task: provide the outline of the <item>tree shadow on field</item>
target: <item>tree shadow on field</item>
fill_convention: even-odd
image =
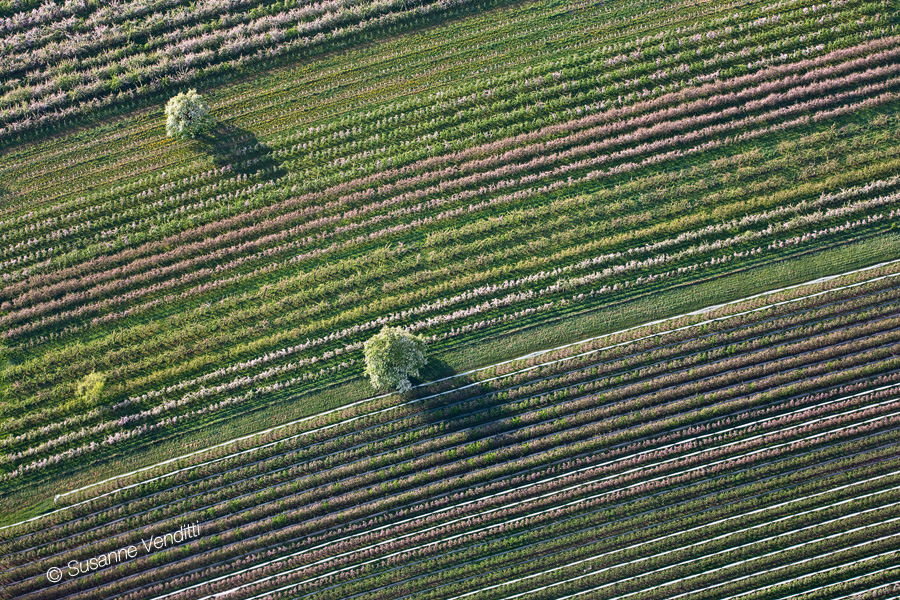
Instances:
[[[466,375],[428,386],[415,396],[422,399],[425,420],[430,423],[441,423],[444,432],[454,432],[467,430],[466,441],[473,441],[489,437],[495,437],[500,431],[490,424],[504,417],[493,410],[504,401],[496,397],[484,396],[481,386],[466,387],[475,380],[470,376]],[[432,358],[427,366],[420,371],[420,381],[431,382],[457,374],[453,367],[439,359]]]
[[[275,180],[287,175],[281,164],[275,156],[272,150],[267,144],[260,142],[253,132],[233,125],[217,122],[214,128],[197,139],[219,167],[230,165],[233,172],[251,177],[259,177],[266,180]]]
[[[441,359],[433,357],[430,357],[425,367],[420,370],[418,379],[425,383],[452,376],[456,374],[456,370],[450,365]]]

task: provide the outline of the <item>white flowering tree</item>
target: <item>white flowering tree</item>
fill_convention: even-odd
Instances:
[[[398,327],[385,327],[364,344],[365,371],[374,387],[378,389],[395,388],[402,393],[411,389],[409,378],[417,376],[419,369],[427,364],[425,341],[419,336],[414,335]]]
[[[209,130],[213,125],[213,120],[210,115],[208,106],[196,90],[192,89],[187,92],[180,93],[169,100],[165,108],[167,136],[181,139],[192,138]]]

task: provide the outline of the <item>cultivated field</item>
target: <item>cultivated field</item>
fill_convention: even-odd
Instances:
[[[265,436],[64,498],[71,508],[4,532],[3,578],[12,597],[33,600],[48,598],[210,598],[227,591],[229,598],[559,598],[564,597],[695,598],[833,598],[874,589],[873,597],[896,597],[900,521],[900,353],[900,261],[887,266],[600,338],[431,385],[415,401],[392,395],[291,425]],[[46,569],[88,559],[200,521],[203,537],[103,571],[46,586]]]
[[[28,600],[274,598],[675,599],[899,597],[900,565],[900,6],[896,0],[398,1],[134,1],[0,2],[0,597]],[[431,363],[406,394],[379,393],[363,378],[363,344],[387,324],[427,339]],[[164,101],[196,86],[216,119],[212,131],[191,141],[166,138]],[[194,523],[201,533],[152,551],[142,542]],[[136,555],[96,570],[88,560],[134,545]],[[104,379],[103,393],[85,394],[78,385]]]
[[[103,109],[108,114],[127,111],[169,91],[172,87],[196,81],[227,80],[237,71],[251,72],[280,58],[315,55],[327,50],[348,46],[490,6],[490,1],[476,5],[470,0],[382,0],[378,1],[332,0],[312,4],[288,0],[268,3],[249,0],[205,0],[197,3],[180,0],[132,0],[126,3],[105,3],[71,0],[59,4],[34,0],[2,1],[0,9],[0,142],[23,139],[22,133],[46,132],[50,124],[58,131]]]
[[[889,2],[798,2],[688,2],[613,9],[540,2],[502,9],[209,92],[220,125],[212,141],[178,142],[165,139],[157,110],[6,152],[0,170],[9,200],[0,220],[1,324],[12,363],[7,368],[0,444],[1,494],[78,470],[89,459],[123,456],[161,436],[169,437],[359,375],[362,342],[384,324],[398,324],[427,336],[434,351],[615,302],[880,235],[897,219],[899,40]],[[76,381],[93,370],[107,376],[107,393],[97,405],[72,400]],[[882,259],[895,254],[896,240],[885,237]]]

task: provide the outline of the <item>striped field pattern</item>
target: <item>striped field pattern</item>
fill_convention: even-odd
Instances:
[[[296,424],[267,439],[253,439],[128,479],[86,490],[63,500],[70,508],[3,531],[5,591],[15,598],[210,598],[227,591],[229,598],[379,598],[742,597],[829,597],[872,589],[878,598],[895,595],[898,568],[900,377],[900,262],[596,339],[420,388],[417,400],[391,395]],[[127,546],[192,522],[202,522],[201,538],[108,569],[48,584],[44,572]]]
[[[92,457],[120,455],[161,435],[220,421],[331,382],[359,377],[362,342],[384,324],[398,324],[426,336],[435,351],[613,302],[890,232],[898,215],[897,119],[900,43],[887,3],[855,0],[820,3],[788,0],[774,4],[683,2],[622,22],[615,11],[542,2],[500,10],[363,50],[272,75],[272,85],[231,88],[211,105],[221,122],[214,142],[166,142],[157,112],[9,152],[0,161],[7,202],[0,220],[0,320],[9,364],[0,435],[0,491],[42,481]],[[107,392],[97,406],[73,400],[75,383],[93,370],[107,376]],[[354,87],[376,63],[384,76]]]
[[[401,599],[405,600],[900,598],[900,5],[894,0],[379,1],[277,2],[149,0],[45,3],[0,1],[0,597],[21,600]],[[374,391],[363,378],[363,343],[387,324],[425,337],[433,362],[405,395]],[[166,138],[162,103],[196,84],[217,120],[212,132],[193,141]],[[199,522],[200,536],[150,552],[141,542]],[[97,570],[88,561],[131,545],[138,556]],[[102,396],[79,397],[77,383],[94,372],[106,379]]]

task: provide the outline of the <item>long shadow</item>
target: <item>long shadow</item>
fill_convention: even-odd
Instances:
[[[267,144],[260,142],[254,133],[246,129],[223,123],[218,123],[211,131],[197,138],[197,140],[211,156],[217,165],[222,166],[230,165],[233,172],[251,177],[258,177],[265,180],[275,180],[287,175],[281,163],[274,155],[273,151]]]
[[[433,357],[431,357],[425,367],[421,368],[419,374],[419,382],[427,382],[452,376],[456,374],[456,370],[450,365],[441,359]]]
[[[502,427],[498,429],[490,424],[508,416],[498,407],[504,403],[499,397],[484,397],[481,386],[473,386],[462,390],[458,389],[475,381],[469,376],[463,376],[430,386],[414,395],[418,398],[422,398],[426,421],[432,423],[441,422],[443,431],[450,432],[469,430],[465,437],[466,441],[474,441],[486,438],[503,438]],[[412,383],[433,381],[456,374],[455,370],[447,363],[439,359],[432,357],[427,366],[420,371],[420,377]],[[433,394],[446,390],[450,393]]]

